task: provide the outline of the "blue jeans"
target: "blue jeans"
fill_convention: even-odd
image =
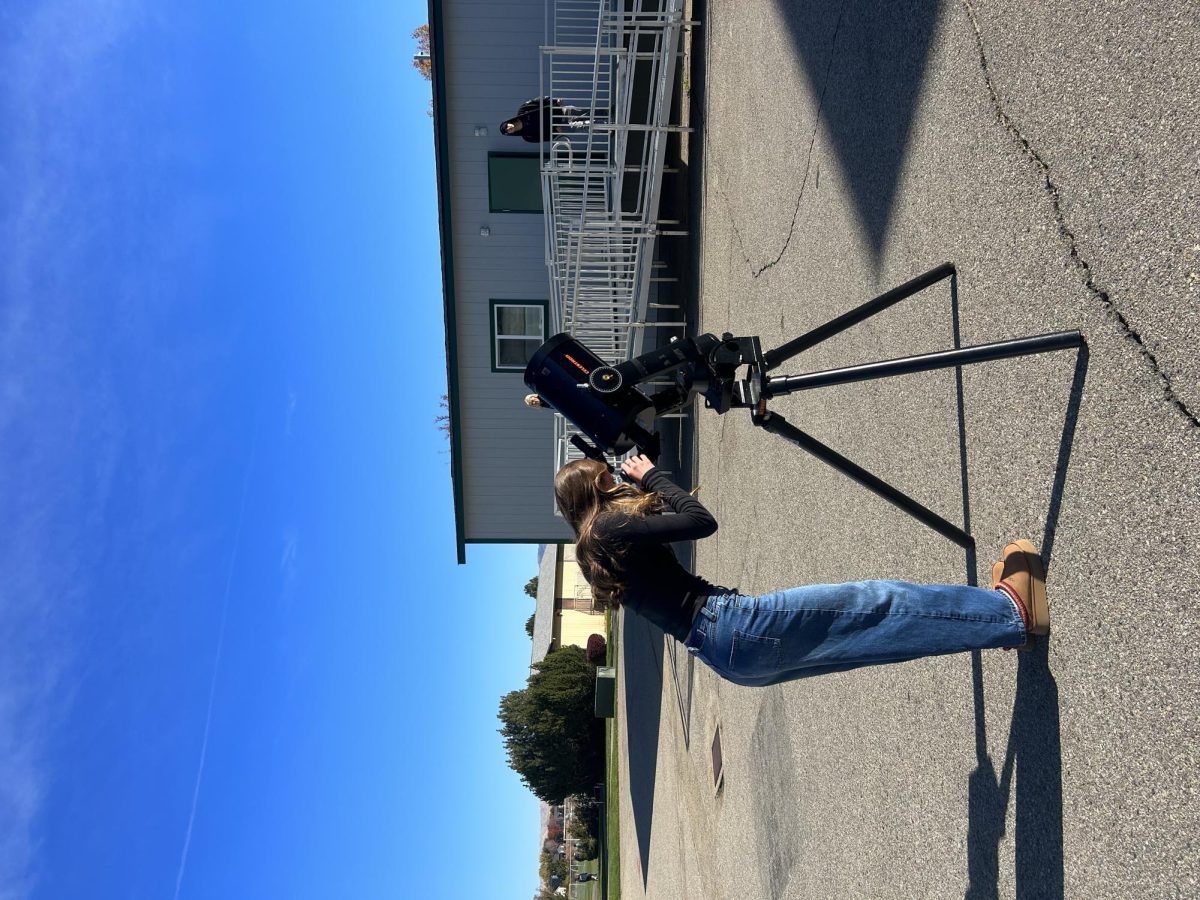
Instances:
[[[845,584],[803,586],[752,597],[729,593],[712,594],[698,613],[686,643],[689,650],[724,678],[741,685],[764,686],[815,675],[968,650],[1020,646],[1027,640],[1024,624],[1014,602],[1005,593],[968,586],[928,586],[896,581],[865,581]]]

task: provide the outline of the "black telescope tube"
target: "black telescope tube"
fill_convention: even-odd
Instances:
[[[653,446],[653,435],[637,423],[641,417],[653,417],[653,403],[630,384],[619,384],[613,391],[601,393],[588,386],[594,372],[611,372],[611,368],[585,346],[566,333],[551,337],[532,356],[524,374],[526,385],[588,436],[597,447],[606,452],[619,455],[637,446]]]
[[[682,366],[698,358],[698,353],[692,341],[687,339],[672,342],[667,346],[646,352],[639,356],[621,363],[615,367],[622,377],[624,383],[630,385],[638,384],[666,371]]]

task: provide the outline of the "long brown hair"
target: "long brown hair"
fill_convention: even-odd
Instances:
[[[642,515],[660,510],[662,506],[661,498],[654,492],[645,493],[628,484],[604,485],[607,468],[602,462],[585,459],[567,463],[556,474],[554,483],[555,497],[559,510],[571,525],[576,534],[576,559],[596,598],[620,605],[625,587],[622,578],[624,547],[601,539],[595,532],[596,521],[609,514]]]

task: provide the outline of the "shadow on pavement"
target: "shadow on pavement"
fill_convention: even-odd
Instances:
[[[979,651],[971,655],[975,698],[977,767],[968,778],[968,900],[982,900],[999,896],[999,844],[1003,838],[1014,770],[1018,773],[1015,797],[1015,891],[1017,898],[1063,898],[1064,892],[1062,768],[1058,688],[1048,665],[1047,646],[1043,641],[1031,653],[1022,653],[1018,659],[1017,688],[1007,750],[999,774],[987,752],[982,664]]]
[[[1049,898],[1059,900],[1064,896],[1062,764],[1058,686],[1048,664],[1048,644],[1042,639],[1031,652],[1018,654],[1017,686],[1007,749],[999,773],[987,751],[984,678],[980,651],[972,652],[977,765],[968,778],[968,900],[995,898],[999,895],[999,846],[1004,836],[1014,773],[1018,774],[1015,796],[1015,891],[1017,898]],[[1049,566],[1089,360],[1086,344],[1078,352],[1059,448],[1042,551],[1043,561]],[[956,372],[963,513],[965,530],[971,531],[970,516],[964,402],[960,368]],[[961,347],[956,277],[951,282],[954,347]],[[969,549],[966,560],[967,583],[977,585],[977,561],[974,549]]]
[[[677,708],[668,708],[667,715],[677,714],[686,744],[690,739],[691,701],[695,662],[682,646],[672,640],[668,649],[662,631],[639,616],[622,614],[620,662],[625,684],[624,726],[628,744],[628,783],[644,887],[647,882],[653,817],[664,678],[673,679]],[[686,237],[656,241],[656,255],[667,267],[657,276],[680,281],[658,283],[653,300],[664,305],[651,313],[653,321],[677,321],[681,316],[689,324],[682,333],[694,334],[698,315],[691,245]],[[662,454],[656,463],[682,485],[690,484],[695,474],[694,412],[681,419],[658,418],[655,428],[662,440]],[[689,188],[693,174],[681,159],[678,138],[669,142],[667,165],[676,171],[664,179],[659,215],[687,223],[691,207]],[[674,552],[684,567],[694,571],[694,543],[673,544]],[[679,329],[672,327],[653,330],[655,346],[664,346]],[[671,121],[679,121],[679,104],[689,101],[676,84]],[[704,10],[703,1],[693,7]]]
[[[621,652],[625,683],[625,724],[628,748],[628,789],[630,794],[644,886],[648,878],[649,850],[653,816],[663,680],[663,632],[639,616],[623,615]]]
[[[1068,469],[1089,361],[1089,350],[1085,344],[1079,349],[1062,433],[1042,545],[1041,554],[1045,567],[1049,570]]]
[[[1045,568],[1049,570],[1074,439],[1090,357],[1088,348],[1085,343],[1078,350],[1056,462],[1042,545],[1040,552]],[[965,403],[961,366],[955,369],[959,441],[960,483],[964,530],[971,534],[971,525],[965,415]],[[958,281],[956,274],[950,278],[953,348],[962,348],[959,312]],[[968,584],[977,585],[975,549],[967,550],[966,570]]]
[[[907,3],[853,3],[848,0],[776,0],[819,106],[820,126],[830,134],[859,216],[877,259],[882,250],[896,194],[901,167],[938,18],[938,0],[917,0]]]

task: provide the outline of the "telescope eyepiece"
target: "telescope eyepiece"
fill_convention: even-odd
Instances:
[[[615,367],[608,365],[603,365],[592,370],[588,377],[588,383],[593,390],[601,394],[609,394],[617,392],[623,386],[623,378],[621,374]]]

